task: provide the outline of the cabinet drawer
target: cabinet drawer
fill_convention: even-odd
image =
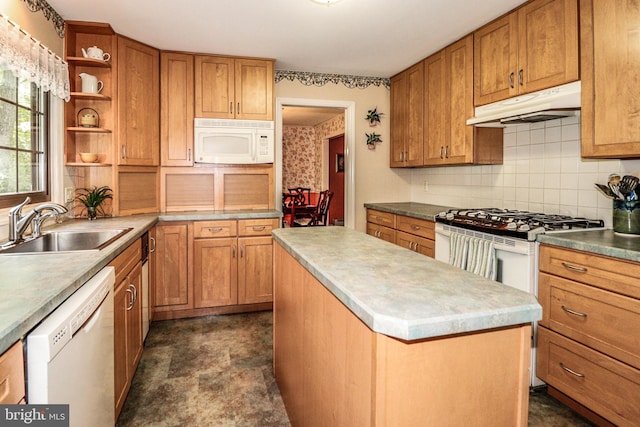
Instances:
[[[237,235],[237,222],[234,220],[221,220],[217,221],[195,221],[193,228],[194,238],[204,238],[227,237],[232,237]]]
[[[114,267],[116,277],[115,281],[116,287],[135,266],[137,262],[141,260],[142,250],[141,240],[139,239],[133,243],[112,261],[109,265]]]
[[[403,247],[407,248],[411,250],[433,258],[435,257],[435,241],[400,231],[396,231],[396,244]]]
[[[396,218],[396,229],[402,231],[426,238],[428,239],[435,240],[435,223],[431,221],[413,218],[405,216],[397,215]]]
[[[381,239],[391,243],[396,243],[395,234],[395,230],[391,228],[369,222],[367,225],[367,234]]]
[[[608,420],[619,426],[634,426],[640,417],[640,371],[589,348],[543,327],[538,327],[538,335],[537,372],[539,377],[549,384]]]
[[[392,228],[395,228],[396,224],[396,215],[391,213],[384,212],[371,209],[367,209],[367,222],[368,222]]]
[[[279,219],[266,218],[261,219],[241,220],[238,221],[238,236],[270,236],[272,231],[278,228],[279,223]]]
[[[541,271],[556,275],[636,298],[640,299],[640,264],[593,254],[545,245],[541,245],[539,267]]]
[[[17,342],[4,353],[0,357],[0,404],[17,404],[25,397],[23,353],[21,343]]]
[[[640,369],[640,336],[635,325],[640,325],[640,301],[600,289],[543,273],[541,272],[539,282],[539,301],[543,307],[543,317],[541,324],[553,330]]]

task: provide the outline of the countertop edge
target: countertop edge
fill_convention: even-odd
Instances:
[[[384,212],[420,219],[431,221],[435,221],[435,218],[438,213],[451,209],[451,207],[445,206],[413,202],[401,202],[379,203],[364,203],[364,207],[368,209],[372,209]]]
[[[542,244],[551,245],[614,258],[634,262],[640,262],[640,236],[630,235],[625,236],[616,233],[610,229],[605,230],[591,231],[581,231],[552,234],[541,234],[537,236],[537,241]]]

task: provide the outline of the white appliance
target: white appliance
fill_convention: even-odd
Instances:
[[[248,120],[230,120],[195,118],[194,123],[194,159],[196,163],[231,164],[249,164],[274,163],[274,121]]]
[[[29,404],[69,404],[70,426],[111,426],[115,425],[114,404],[114,313],[113,291],[115,280],[115,271],[113,267],[105,267],[74,293],[27,336],[27,395]]]
[[[552,88],[521,95],[497,102],[476,107],[474,112],[474,116],[466,121],[467,125],[473,125],[481,127],[503,127],[510,124],[531,123],[578,115],[578,111],[581,107],[581,82],[577,81]]]

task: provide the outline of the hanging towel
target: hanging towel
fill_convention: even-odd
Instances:
[[[450,237],[450,252],[449,263],[454,266],[492,280],[496,279],[497,262],[494,243],[492,241],[466,235],[459,233],[451,232]]]

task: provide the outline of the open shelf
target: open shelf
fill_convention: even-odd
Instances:
[[[97,133],[112,133],[111,129],[100,128],[94,127],[67,127],[66,130],[70,132],[74,132]]]
[[[65,164],[66,166],[83,167],[108,167],[112,166],[112,163],[100,163],[96,162],[94,163],[74,162],[66,162]]]
[[[86,99],[101,100],[110,101],[112,97],[104,95],[92,93],[76,92],[71,92],[70,95],[71,98],[82,99]]]
[[[72,63],[79,66],[99,67],[104,68],[111,68],[111,62],[91,58],[79,57],[69,57],[66,59],[68,63]]]

